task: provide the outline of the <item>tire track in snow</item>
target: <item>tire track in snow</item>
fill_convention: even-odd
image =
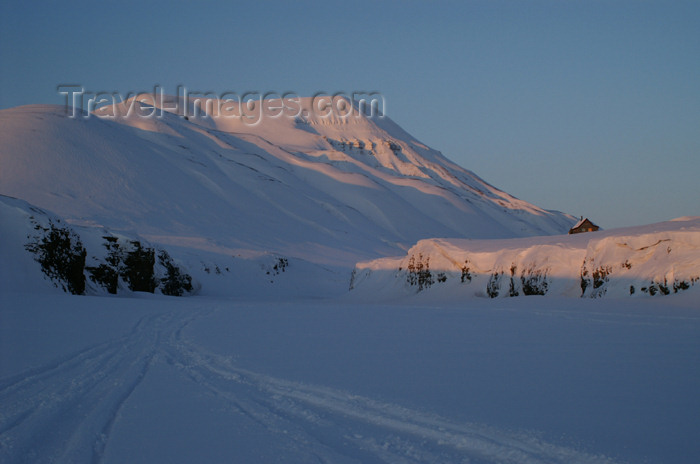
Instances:
[[[171,313],[161,313],[143,317],[126,335],[85,349],[74,354],[0,382],[0,462],[101,462],[112,429],[123,405],[144,378],[159,352],[163,334],[171,334],[189,321]]]
[[[271,431],[292,438],[300,444],[297,450],[315,454],[322,462],[336,462],[347,460],[357,462],[452,462],[522,464],[597,464],[614,463],[605,456],[595,456],[542,441],[533,435],[504,432],[488,426],[453,422],[441,417],[330,388],[283,380],[236,367],[227,358],[206,352],[193,344],[179,339],[172,344],[171,362],[185,372],[188,377],[230,403],[234,408]]]
[[[111,340],[85,348],[75,353],[60,358],[40,367],[30,369],[24,372],[5,379],[0,385],[0,402],[4,405],[0,412],[0,436],[9,430],[19,425],[30,416],[39,414],[38,408],[31,407],[42,403],[48,396],[60,397],[61,382],[56,380],[61,377],[72,378],[71,382],[74,386],[76,382],[75,375],[68,375],[81,370],[92,370],[97,369],[97,365],[109,357],[114,355],[116,348],[124,345],[130,335],[137,333],[145,318],[144,316],[132,329],[129,334],[116,340]]]
[[[117,340],[112,340],[93,345],[85,348],[77,352],[59,358],[45,365],[27,370],[19,374],[14,375],[2,380],[0,384],[0,398],[8,395],[28,384],[37,382],[58,372],[72,368],[86,360],[90,359],[106,351],[115,345],[126,339],[130,335],[126,335]],[[147,316],[144,316],[136,323],[129,333],[131,335],[141,331]]]

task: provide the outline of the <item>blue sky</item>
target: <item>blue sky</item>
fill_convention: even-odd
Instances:
[[[277,91],[311,95],[319,91],[379,91],[386,97],[387,115],[421,140],[501,189],[543,207],[587,216],[605,228],[643,224],[700,212],[700,2],[626,0],[486,1],[436,2],[390,1],[344,2],[109,2],[5,2],[0,7],[0,109],[31,103],[63,103],[55,87],[60,84],[79,84],[92,91],[147,91],[157,84],[173,92],[179,84],[201,91]]]

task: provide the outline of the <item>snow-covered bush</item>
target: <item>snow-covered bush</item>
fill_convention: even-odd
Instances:
[[[486,288],[486,292],[489,297],[494,298],[498,297],[500,290],[500,282],[503,272],[494,272],[490,277]]]
[[[193,290],[192,283],[192,278],[187,274],[182,272],[173,262],[170,256],[165,250],[161,250],[158,255],[160,265],[165,269],[166,275],[160,279],[160,289],[163,294],[173,296],[181,296],[185,293],[189,293]]]
[[[131,241],[132,250],[126,252],[123,262],[123,268],[120,276],[127,282],[130,290],[154,293],[157,284],[154,271],[155,259],[155,252],[153,248],[143,247],[139,241]]]
[[[67,227],[59,227],[51,219],[47,228],[36,223],[34,228],[39,233],[34,237],[28,237],[30,240],[24,248],[35,255],[35,260],[41,264],[42,272],[53,282],[56,287],[60,287],[67,292],[80,295],[85,293],[85,279],[84,272],[86,256],[86,251],[78,235]]]
[[[157,252],[158,260],[156,265],[156,252],[154,248],[142,245],[140,241],[132,240],[120,243],[117,237],[105,236],[103,245],[107,250],[107,254],[99,265],[86,267],[90,280],[105,289],[109,294],[116,294],[121,280],[130,291],[137,291],[153,293],[158,289],[165,295],[178,296],[192,292],[193,288],[191,276],[181,270],[173,261],[169,254],[164,249]]]
[[[119,282],[119,268],[122,260],[119,245],[116,237],[106,236],[102,236],[105,241],[104,246],[107,248],[108,252],[105,258],[105,263],[101,263],[97,266],[90,266],[86,267],[90,280],[106,289],[111,294],[116,294]]]
[[[532,266],[521,274],[521,282],[523,294],[527,296],[532,295],[545,295],[549,288],[549,284],[547,276],[547,269],[538,269]]]
[[[464,265],[461,269],[461,282],[463,283],[467,281],[471,282],[472,278],[472,274],[471,274],[469,265],[469,261],[467,258]]]
[[[423,255],[419,253],[417,261],[413,254],[409,259],[406,278],[407,282],[410,286],[418,286],[418,290],[419,292],[430,287],[434,282],[432,274],[430,270],[430,258],[428,257],[423,262]]]

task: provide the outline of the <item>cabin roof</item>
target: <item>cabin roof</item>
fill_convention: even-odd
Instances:
[[[576,229],[580,227],[587,222],[594,226],[598,227],[587,218],[583,218],[577,222],[571,229]]]

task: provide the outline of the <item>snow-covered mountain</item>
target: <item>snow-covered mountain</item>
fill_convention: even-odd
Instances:
[[[288,462],[369,463],[404,462],[457,462],[519,464],[695,463],[700,455],[698,432],[700,340],[700,218],[688,218],[636,228],[572,235],[544,235],[564,232],[575,220],[566,215],[544,211],[501,192],[411,138],[388,120],[275,119],[258,125],[166,114],[164,118],[67,118],[61,107],[33,106],[0,112],[0,462],[94,463]],[[588,298],[466,299],[471,296],[509,296],[515,293],[577,296],[630,295],[680,294],[670,298],[592,300]],[[349,293],[351,264],[360,257],[406,255],[357,264]],[[199,294],[178,300],[161,295]]]
[[[422,291],[434,297],[461,298],[479,296],[492,298],[534,295],[547,295],[596,298],[606,296],[661,296],[690,290],[700,293],[700,217],[686,217],[661,223],[582,234],[502,240],[431,239],[420,241],[401,257],[380,259],[357,264],[353,276],[352,286],[360,293],[392,298]]]
[[[91,114],[69,119],[63,106],[33,105],[0,111],[0,194],[19,198],[56,213],[74,226],[107,227],[115,233],[136,234],[156,244],[181,247],[231,256],[270,252],[327,265],[352,266],[356,261],[401,253],[418,240],[433,237],[506,238],[563,233],[575,221],[571,216],[539,208],[502,192],[413,138],[388,118],[322,116],[310,111],[298,117],[265,118],[253,125],[239,118],[183,117],[182,109],[149,118],[142,115],[154,108],[132,99],[117,107],[107,106]],[[123,116],[131,105],[137,109],[127,117]],[[120,117],[110,118],[108,114],[123,110]],[[311,99],[300,99],[301,105],[311,105]]]

